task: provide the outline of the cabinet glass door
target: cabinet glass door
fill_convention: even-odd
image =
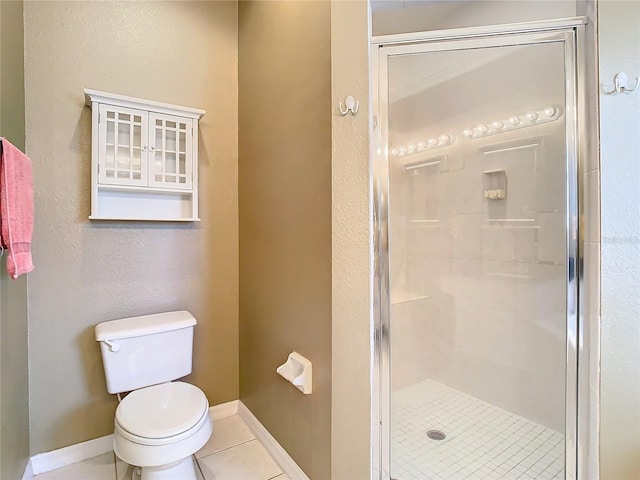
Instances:
[[[101,148],[99,159],[99,183],[106,184],[144,186],[147,184],[147,160],[146,156],[147,128],[143,124],[143,120],[146,116],[145,112],[132,109],[100,105],[100,136],[104,141],[100,142]]]
[[[151,172],[149,178],[149,186],[165,188],[190,190],[192,186],[192,152],[191,119],[167,115],[150,114],[151,135],[150,154],[152,155],[150,163]]]

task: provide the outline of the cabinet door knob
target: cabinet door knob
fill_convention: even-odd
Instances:
[[[147,150],[147,146],[145,144],[144,146],[143,144],[142,149],[143,152]]]
[[[153,152],[155,151],[155,147],[151,146],[149,146],[149,151]]]

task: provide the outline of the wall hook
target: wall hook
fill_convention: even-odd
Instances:
[[[339,102],[339,110],[342,116],[345,116],[351,110],[352,115],[356,115],[358,111],[359,107],[359,102],[355,100],[353,96],[347,96],[345,99],[345,104],[346,108],[343,109],[342,102]]]
[[[624,93],[630,92],[636,89],[640,83],[640,79],[638,76],[635,80],[635,82],[632,87],[628,85],[629,80],[627,74],[623,72],[619,72],[614,76],[613,83],[613,90],[608,91],[604,90],[604,85],[603,88],[603,93],[607,94],[611,94]]]

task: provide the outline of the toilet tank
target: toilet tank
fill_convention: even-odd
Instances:
[[[190,373],[192,369],[192,356],[193,330],[197,320],[187,311],[174,311],[163,313],[126,318],[101,323],[95,326],[95,337],[100,344],[108,392],[112,394],[131,391],[140,388],[178,379]]]

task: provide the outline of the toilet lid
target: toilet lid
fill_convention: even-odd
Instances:
[[[137,436],[149,438],[162,438],[177,435],[193,427],[201,419],[208,409],[208,402],[203,392],[195,386],[182,382],[173,382],[148,387],[134,391],[125,397],[116,410],[116,422],[125,430]]]

